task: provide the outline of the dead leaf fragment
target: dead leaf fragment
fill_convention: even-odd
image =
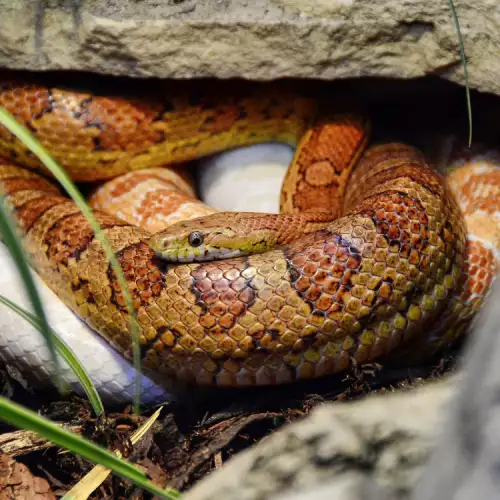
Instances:
[[[10,456],[5,454],[0,454],[0,499],[4,500],[56,500],[55,496],[52,492],[49,483],[44,479],[33,475],[26,465],[18,462]]]

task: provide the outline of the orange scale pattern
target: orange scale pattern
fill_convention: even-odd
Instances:
[[[352,361],[363,363],[382,359],[389,354],[403,358],[406,347],[417,345],[425,356],[455,340],[467,327],[496,275],[499,244],[497,220],[497,168],[451,173],[448,182],[427,165],[420,151],[403,144],[385,144],[366,149],[368,122],[362,114],[317,115],[316,101],[278,92],[235,97],[206,97],[199,102],[181,93],[146,99],[107,97],[11,82],[0,85],[0,104],[15,113],[77,181],[116,178],[92,196],[98,218],[124,270],[137,313],[144,366],[166,383],[241,386],[275,384],[336,373],[349,367]],[[281,197],[282,216],[264,230],[281,234],[280,248],[255,255],[211,262],[174,265],[159,261],[148,244],[153,226],[139,227],[153,220],[159,206],[195,203],[188,180],[158,167],[233,147],[269,140],[298,141],[298,148],[283,185]],[[7,161],[0,163],[0,181],[7,200],[14,208],[24,234],[24,243],[39,274],[69,307],[127,357],[132,357],[132,342],[123,295],[101,247],[75,205],[41,177]],[[30,168],[40,168],[35,159],[10,134],[0,131],[0,152]],[[144,203],[135,213],[109,208],[119,197],[126,206],[134,198]],[[247,229],[258,230],[255,219],[249,219]],[[306,209],[317,215],[305,218]],[[245,225],[239,213],[234,218]]]

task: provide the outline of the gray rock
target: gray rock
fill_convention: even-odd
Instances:
[[[421,0],[406,1],[394,0],[209,0],[112,0],[105,2],[97,0],[0,0],[0,67],[35,70],[74,69],[137,77],[189,78],[198,77],[240,77],[261,80],[289,77],[332,79],[373,76],[411,78],[432,74],[461,83],[463,76],[456,34],[447,1]],[[470,84],[479,90],[500,93],[500,51],[493,35],[500,30],[500,10],[497,0],[455,0],[469,60]]]
[[[360,474],[349,473],[341,477],[336,478],[330,481],[296,492],[287,493],[276,497],[276,500],[309,500],[313,498],[316,500],[331,500],[335,499],[352,500],[387,500],[387,496],[383,492],[373,481]]]
[[[465,365],[465,376],[456,399],[446,417],[446,423],[438,446],[413,497],[416,500],[466,500],[474,498],[489,499],[500,499],[500,310],[498,306],[500,299],[500,282],[497,281],[494,291],[489,300],[489,305],[477,326],[476,335],[472,337]]]
[[[456,379],[451,379],[406,392],[369,397],[358,403],[324,404],[302,421],[288,426],[270,436],[251,449],[234,457],[221,469],[213,473],[184,495],[186,500],[237,499],[243,498],[247,500],[268,498],[294,500],[306,495],[310,498],[321,498],[326,495],[347,500],[386,498],[408,498],[421,473],[427,459],[435,444],[439,430],[444,421],[449,400],[455,389]]]

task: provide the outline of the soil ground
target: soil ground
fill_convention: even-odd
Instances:
[[[20,376],[7,367],[0,366],[1,393],[58,423],[76,427],[86,437],[110,449],[120,449],[128,460],[142,468],[153,482],[162,487],[168,486],[184,491],[237,453],[249,447],[287,423],[303,418],[316,406],[323,403],[351,401],[371,393],[404,390],[423,385],[439,378],[454,368],[457,354],[452,352],[421,367],[401,370],[387,369],[379,365],[366,365],[342,375],[292,385],[287,387],[265,389],[209,391],[181,399],[176,403],[165,406],[159,418],[145,438],[132,448],[128,440],[133,431],[150,416],[155,408],[149,408],[134,416],[131,406],[108,409],[105,418],[96,419],[87,400],[74,396],[62,398],[54,391],[38,393],[28,388]],[[92,468],[92,464],[70,453],[63,453],[57,446],[15,456],[15,462],[26,466],[29,472],[19,476],[26,486],[32,482],[32,475],[46,480],[52,492],[41,493],[40,499],[50,499],[64,494]],[[90,498],[95,499],[151,499],[153,496],[112,474]],[[17,429],[0,423],[0,434],[11,432]],[[5,473],[6,463],[0,460],[0,480]]]

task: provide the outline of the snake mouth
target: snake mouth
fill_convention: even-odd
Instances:
[[[157,257],[171,263],[179,263],[202,262],[225,259],[247,255],[249,253],[238,249],[210,247],[191,248],[173,248],[155,249],[154,251]]]

